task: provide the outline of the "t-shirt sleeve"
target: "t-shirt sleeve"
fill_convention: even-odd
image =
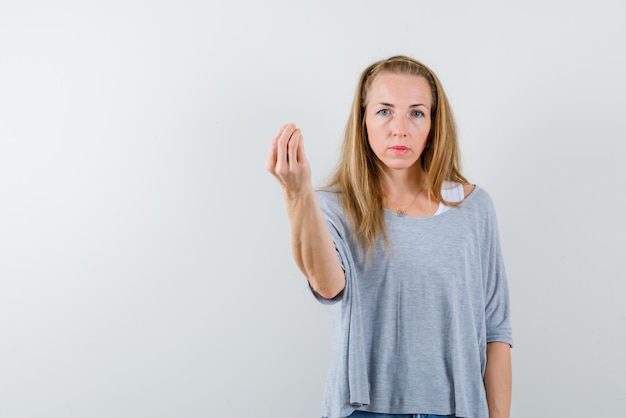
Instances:
[[[318,191],[316,195],[319,204],[326,221],[331,237],[333,241],[340,264],[347,277],[350,269],[350,250],[347,241],[346,233],[347,231],[343,214],[343,210],[339,201],[337,194],[332,192],[324,192]],[[333,304],[342,300],[346,290],[345,288],[334,298],[325,298],[317,293],[309,284],[309,287],[317,300],[324,304]],[[346,280],[346,287],[348,286],[348,280]]]
[[[510,319],[510,305],[508,281],[502,254],[495,210],[489,198],[487,207],[483,241],[483,266],[485,298],[486,342],[503,342],[513,346],[513,340]]]

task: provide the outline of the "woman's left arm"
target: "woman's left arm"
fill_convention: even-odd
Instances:
[[[510,418],[510,409],[512,389],[512,371],[510,351],[510,344],[501,342],[492,342],[487,344],[487,360],[484,381],[489,411],[489,418]]]

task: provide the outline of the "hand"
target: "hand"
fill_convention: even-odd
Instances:
[[[294,196],[299,194],[312,188],[311,179],[311,172],[309,164],[304,152],[302,132],[293,124],[287,124],[280,129],[277,136],[272,141],[267,157],[266,164],[266,168],[270,173],[276,177],[287,195]]]

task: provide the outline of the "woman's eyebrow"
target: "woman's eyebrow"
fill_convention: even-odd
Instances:
[[[378,105],[382,105],[382,106],[394,108],[395,107],[393,104],[384,102],[379,102]],[[417,104],[413,104],[409,106],[410,108],[422,106],[423,107],[428,108],[428,106],[424,104],[418,103]]]

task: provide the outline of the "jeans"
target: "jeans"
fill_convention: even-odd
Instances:
[[[376,413],[372,413],[364,411],[354,411],[348,418],[455,418],[455,415],[444,415],[422,414],[392,414]]]

